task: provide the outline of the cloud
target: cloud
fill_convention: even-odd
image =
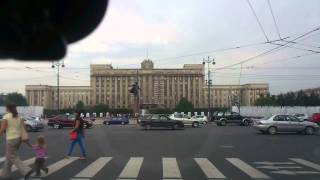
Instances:
[[[147,22],[144,17],[136,12],[131,11],[127,9],[124,10],[119,8],[110,8],[106,17],[97,30],[86,39],[70,47],[70,53],[90,53],[113,52],[120,52],[123,50],[119,46],[119,44],[148,45],[165,45],[176,41],[176,33],[173,25],[167,22]]]

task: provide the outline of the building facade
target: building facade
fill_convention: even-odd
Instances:
[[[129,89],[137,80],[141,90],[139,91],[140,95],[140,104],[143,106],[148,106],[162,108],[174,108],[179,100],[184,97],[194,104],[195,107],[203,107],[203,93],[202,89],[204,81],[204,69],[203,65],[197,64],[186,64],[180,69],[155,69],[152,60],[146,60],[141,63],[141,69],[115,69],[110,65],[91,65],[91,76],[92,100],[94,104],[106,104],[113,108],[131,108],[134,103],[134,99],[133,95],[129,93]]]
[[[215,85],[210,88],[211,107],[230,107],[236,103],[240,103],[240,105],[247,106],[252,106],[259,97],[264,96],[269,92],[269,88],[268,84],[260,83],[262,84],[255,83],[255,84],[233,85]],[[204,87],[204,90],[205,106],[208,107],[208,87]]]
[[[42,106],[46,109],[57,109],[58,103],[58,95],[57,86],[39,85],[26,85],[26,97],[29,105],[34,106]],[[59,98],[60,107],[61,109],[68,108],[74,108],[77,103],[77,102],[81,101],[87,106],[92,104],[91,101],[91,87],[89,86],[60,86],[59,88],[59,92],[60,100]]]
[[[105,104],[112,108],[118,109],[121,108],[133,108],[135,101],[135,97],[128,91],[136,81],[140,88],[139,93],[140,105],[145,108],[174,108],[181,98],[186,98],[193,104],[195,108],[203,108],[208,106],[208,89],[205,83],[205,72],[204,65],[200,64],[185,64],[182,68],[176,69],[164,69],[154,68],[154,63],[150,60],[144,60],[141,64],[141,68],[135,69],[116,69],[108,64],[94,64],[90,66],[90,86],[64,86],[60,87],[60,108],[73,108],[78,101],[82,101],[86,105],[90,106],[100,104]],[[268,84],[246,84],[244,85],[214,85],[211,89],[211,107],[229,107],[236,98],[240,99],[241,105],[253,105],[255,100],[259,97],[268,93]],[[44,85],[26,85],[26,96],[30,105],[43,106],[48,109],[57,109],[57,87]]]

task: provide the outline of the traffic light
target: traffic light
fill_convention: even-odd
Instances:
[[[11,58],[21,60],[57,60],[63,58],[67,51],[67,45],[73,43],[82,39],[88,35],[97,27],[104,17],[108,4],[108,0],[0,0],[0,59],[6,59]]]

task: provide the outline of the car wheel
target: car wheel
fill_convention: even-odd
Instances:
[[[32,131],[32,127],[30,125],[26,125],[26,130],[27,132],[31,132]]]
[[[151,126],[152,125],[148,124],[145,126],[145,130],[151,130]]]
[[[125,125],[125,122],[121,122],[121,125]]]
[[[221,120],[220,124],[222,125],[220,126],[226,126],[227,124],[226,120]]]
[[[250,124],[248,120],[244,120],[243,125],[245,126],[249,126]]]
[[[277,128],[273,126],[268,128],[268,132],[269,134],[274,135],[277,133]]]
[[[53,128],[56,129],[61,129],[59,123],[58,125],[57,123],[53,125]]]
[[[179,128],[179,125],[178,124],[174,124],[173,126],[172,124],[172,129],[174,130]]]
[[[314,128],[309,126],[310,127],[306,127],[305,130],[305,134],[308,135],[313,135],[314,133]]]
[[[267,132],[263,130],[261,130],[259,131],[263,134],[267,134]]]
[[[199,123],[197,122],[193,122],[192,127],[197,128],[195,127],[199,127]]]
[[[86,123],[84,124],[84,128],[89,129],[90,127],[90,125]]]

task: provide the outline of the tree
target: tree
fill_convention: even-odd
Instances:
[[[266,97],[261,97],[256,100],[255,103],[256,106],[273,106],[277,105],[277,103],[274,98],[274,96],[267,95]]]
[[[76,110],[80,110],[81,111],[85,109],[85,105],[84,104],[82,101],[78,101],[75,107]]]
[[[104,113],[108,111],[109,109],[108,105],[103,104],[100,104],[93,106],[91,109],[92,112],[99,113]]]
[[[177,105],[176,104],[175,111],[180,112],[192,112],[194,109],[194,107],[192,103],[190,102],[185,98],[181,98]]]
[[[26,99],[22,94],[18,93],[10,93],[6,95],[5,98],[5,104],[12,103],[18,106],[28,106],[27,100]]]

